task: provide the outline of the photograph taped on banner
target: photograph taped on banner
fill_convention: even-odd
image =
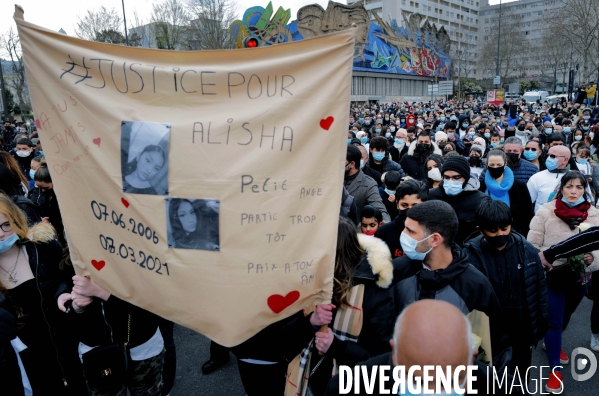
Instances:
[[[220,251],[219,223],[220,201],[216,200],[173,198],[166,198],[168,247],[178,249],[191,249]]]
[[[170,133],[171,128],[169,124],[146,122],[121,121],[121,165],[123,188],[123,192],[135,194],[168,195],[168,153]]]

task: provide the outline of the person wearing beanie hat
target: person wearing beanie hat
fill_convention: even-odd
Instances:
[[[444,132],[440,131],[435,133],[435,142],[439,143],[438,142],[443,140],[447,141],[448,137],[448,135]]]
[[[473,144],[471,149],[469,155],[468,161],[470,165],[470,175],[478,179],[480,178],[480,176],[484,169],[483,162],[483,152],[480,146],[476,144]],[[479,138],[475,139],[478,140]]]
[[[459,222],[459,226],[458,231],[455,237],[455,242],[461,246],[466,239],[473,233],[476,232],[475,213],[480,203],[491,198],[479,190],[480,184],[476,177],[471,177],[471,170],[470,165],[467,159],[457,155],[446,158],[441,170],[443,179],[439,188],[429,190],[429,200],[440,200],[448,203],[456,212]]]

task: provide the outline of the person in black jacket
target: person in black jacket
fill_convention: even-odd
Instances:
[[[454,209],[459,221],[459,228],[455,238],[455,243],[461,245],[466,238],[477,230],[474,221],[474,214],[480,203],[492,199],[480,191],[478,191],[480,187],[479,181],[475,178],[470,176],[470,167],[468,161],[463,157],[456,155],[446,158],[441,171],[443,178],[440,187],[430,190],[428,200],[440,200],[448,203]]]
[[[427,299],[434,299],[446,301],[457,307],[466,315],[475,309],[488,315],[493,358],[493,364],[498,370],[506,367],[510,364],[511,352],[501,319],[501,305],[488,279],[479,271],[470,264],[468,256],[454,241],[458,228],[458,218],[449,204],[436,200],[429,200],[413,207],[408,211],[404,229],[400,239],[405,256],[393,259],[393,284],[391,290],[395,303],[395,315],[399,314],[408,306],[416,301]]]
[[[362,362],[357,366],[366,367],[369,374],[375,366],[389,366],[391,373],[396,366],[405,366],[406,379],[411,366],[450,366],[454,368],[460,365],[477,365],[477,370],[473,372],[472,387],[479,394],[487,394],[489,389],[494,389],[493,394],[511,394],[512,378],[508,375],[508,381],[500,379],[496,384],[492,385],[487,374],[488,365],[473,359],[473,351],[472,328],[468,319],[455,307],[447,302],[427,299],[416,302],[406,308],[396,321],[392,347],[392,351]],[[341,384],[339,373],[329,381],[326,396],[340,396],[340,387],[350,388],[349,394],[368,395],[376,395],[389,394],[396,382],[391,374],[383,382],[380,369],[376,376],[372,393],[366,390],[364,378],[361,376],[357,379],[361,385],[357,390],[353,381],[348,383],[349,374],[345,376],[345,383]],[[461,383],[451,386],[462,386],[468,382],[465,371],[460,377]],[[429,389],[435,390],[436,382],[433,376]],[[399,390],[400,394],[411,394],[406,386],[406,392]],[[446,394],[440,389],[436,389],[436,394]],[[415,370],[415,375],[421,376],[421,370]],[[514,393],[519,393],[516,385]]]
[[[58,303],[62,310],[66,301],[72,299],[72,308],[69,312],[75,328],[73,332],[79,342],[79,355],[82,361],[90,395],[115,395],[126,394],[127,388],[132,396],[159,396],[163,386],[162,373],[164,358],[164,341],[158,326],[158,317],[154,314],[120,299],[103,289],[88,277],[76,275],[73,279],[73,287],[70,294],[66,293],[59,296]],[[91,371],[86,371],[86,363],[96,347],[104,347],[115,343],[125,344],[128,352],[127,361],[128,369],[122,382],[115,382],[105,385],[92,382]]]
[[[31,160],[35,158],[38,154],[34,148],[34,144],[29,139],[25,138],[21,138],[16,141],[16,145],[13,156],[19,165],[22,173],[28,181],[31,180],[30,174],[31,164]]]
[[[402,178],[406,175],[399,164],[390,159],[387,151],[388,147],[388,142],[384,137],[376,136],[370,142],[370,159],[367,165],[371,168],[382,174],[392,170],[398,171]]]
[[[340,218],[339,223],[334,275],[335,279],[332,302],[335,308],[331,324],[340,313],[340,308],[345,305],[347,310],[350,296],[359,290],[363,292],[362,304],[360,308],[362,325],[358,335],[343,334],[333,323],[325,332],[311,332],[315,338],[314,342],[304,346],[312,352],[309,365],[303,373],[308,377],[303,384],[298,384],[297,378],[289,374],[287,386],[296,387],[299,394],[307,385],[314,396],[320,396],[324,394],[335,365],[355,365],[359,362],[380,354],[390,351],[390,340],[393,333],[394,317],[389,313],[393,311],[393,302],[392,297],[387,289],[392,281],[392,267],[390,254],[384,243],[379,238],[357,234],[355,226],[345,218]],[[356,315],[350,315],[349,321],[355,320]],[[352,329],[355,324],[348,327]]]
[[[373,169],[369,165],[369,154],[367,149],[362,144],[357,146],[360,151],[362,156],[360,166],[363,173],[376,181],[378,187],[381,187],[383,184],[381,178],[381,173]]]
[[[54,230],[49,224],[39,223],[32,228],[28,228],[26,218],[9,197],[0,193],[0,292],[6,296],[7,303],[15,316],[18,311],[17,334],[19,341],[19,354],[34,395],[82,395],[85,391],[80,366],[77,360],[76,347],[67,337],[71,334],[66,329],[64,318],[55,305],[57,297],[68,290],[70,279],[74,272],[72,266],[61,266],[62,250],[56,239]]]
[[[17,322],[15,316],[5,309],[6,301],[4,294],[4,290],[0,290],[0,382],[0,389],[2,394],[20,396],[24,396],[24,387],[16,354],[11,344],[11,340],[15,339],[17,332]]]
[[[523,236],[512,230],[513,217],[508,206],[503,202],[494,200],[480,205],[476,213],[476,224],[481,234],[465,242],[465,248],[468,253],[470,262],[489,279],[500,302],[504,321],[510,325],[506,327],[512,348],[512,374],[516,368],[522,376],[530,366],[532,358],[532,349],[544,336],[549,326],[547,289],[544,271],[536,250]]]
[[[426,181],[428,172],[426,168],[426,160],[429,155],[434,154],[442,155],[442,151],[437,147],[436,143],[432,142],[431,133],[428,131],[423,131],[418,136],[416,142],[412,142],[409,148],[408,153],[401,158],[400,165],[406,174],[416,180]]]
[[[481,179],[480,191],[488,195],[494,200],[499,200],[507,204],[512,214],[513,220],[512,228],[522,235],[528,235],[530,222],[534,216],[534,207],[526,184],[519,180],[515,179],[508,158],[502,150],[494,149],[489,152],[487,160],[487,171],[483,180]]]
[[[416,180],[406,180],[399,185],[395,192],[395,202],[398,214],[394,220],[381,226],[375,235],[386,243],[391,253],[392,258],[400,257],[404,255],[400,242],[400,236],[404,228],[404,224],[406,217],[407,210],[418,204],[423,202],[427,199],[428,189],[424,183]]]
[[[0,191],[10,197],[15,204],[24,212],[27,218],[28,224],[30,227],[41,221],[41,218],[34,205],[27,197],[23,196],[20,190],[20,181],[17,175],[16,175],[8,168],[4,165],[0,163]]]
[[[67,244],[64,234],[64,226],[56,194],[54,192],[52,180],[48,166],[45,160],[42,160],[38,169],[35,173],[34,180],[36,185],[44,195],[43,204],[39,208],[39,212],[41,216],[42,220],[49,222],[56,230],[59,241],[64,248]]]

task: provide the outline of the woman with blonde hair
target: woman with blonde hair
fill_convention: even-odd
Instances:
[[[21,373],[25,387],[37,395],[79,395],[82,378],[76,379],[77,372],[70,363],[76,359],[75,348],[68,349],[68,340],[59,338],[69,333],[60,329],[61,322],[60,313],[55,304],[56,296],[67,291],[70,278],[75,274],[71,266],[61,267],[62,249],[56,240],[55,232],[51,224],[39,223],[30,229],[25,216],[7,195],[0,194],[0,293],[6,297],[8,307],[17,318],[17,338],[11,341],[22,364]]]

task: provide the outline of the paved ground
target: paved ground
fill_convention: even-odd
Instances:
[[[170,396],[245,396],[238,373],[236,361],[231,354],[231,362],[226,365],[216,372],[206,376],[201,373],[201,365],[209,356],[209,340],[203,336],[189,329],[178,326],[175,329],[175,337],[177,345],[178,363],[176,384],[172,391]],[[569,356],[575,347],[584,347],[590,350],[590,331],[589,322],[591,306],[591,302],[585,298],[573,316],[569,327],[564,334],[564,350]],[[599,370],[590,380],[583,382],[574,381],[571,374],[570,365],[564,367],[565,395],[580,395],[593,396],[599,394]],[[533,352],[533,366],[544,366],[548,365],[545,353],[540,346]],[[531,380],[529,387],[530,392],[534,394],[541,394],[538,388],[539,380],[539,370],[532,369],[531,376],[536,380]],[[547,377],[548,368],[544,368],[543,373],[544,377]]]

